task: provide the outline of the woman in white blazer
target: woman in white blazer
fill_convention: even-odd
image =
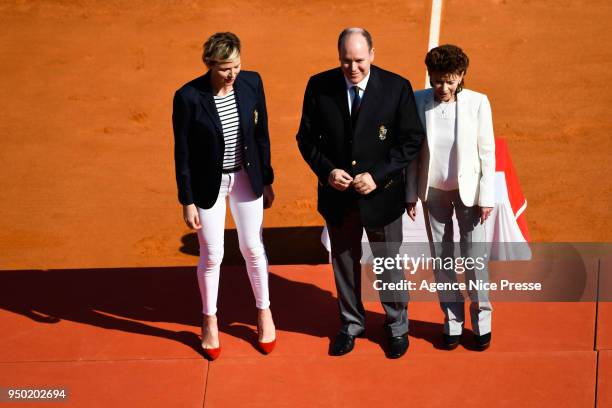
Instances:
[[[445,258],[454,254],[452,241],[454,235],[452,216],[454,211],[459,226],[461,257],[465,259],[483,256],[486,245],[473,245],[478,242],[483,243],[487,241],[484,224],[494,207],[495,146],[490,105],[486,95],[464,88],[464,80],[469,63],[468,57],[459,47],[452,45],[444,45],[431,49],[425,60],[432,88],[416,92],[415,97],[420,120],[426,130],[427,142],[423,144],[419,160],[412,163],[407,172],[407,211],[412,220],[416,215],[417,197],[422,201],[428,236],[431,243],[432,256]],[[464,323],[464,300],[459,290],[438,292],[445,319],[443,342],[446,348],[453,349],[459,345]],[[468,290],[471,300],[470,312],[476,348],[482,351],[489,346],[491,339],[491,305],[486,291]],[[479,280],[488,281],[488,271],[485,261],[472,268],[433,269],[437,282],[452,283],[457,281],[457,274],[465,270],[467,280]]]

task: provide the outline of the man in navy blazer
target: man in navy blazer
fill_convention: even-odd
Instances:
[[[408,81],[400,76],[371,65],[374,55],[370,33],[361,28],[348,28],[339,35],[338,47],[341,66],[311,77],[306,88],[300,127],[296,137],[301,154],[318,178],[318,209],[327,223],[330,236],[333,266],[340,311],[341,328],[330,348],[331,355],[342,355],[352,351],[355,338],[363,335],[365,328],[365,313],[361,297],[361,238],[364,227],[370,242],[394,243],[397,249],[402,240],[402,227],[401,218],[405,210],[404,183],[403,169],[416,158],[424,138],[424,132],[417,115],[412,87]],[[405,294],[389,302],[381,296],[389,338],[388,358],[400,358],[408,348],[407,298]],[[402,270],[389,271],[386,280],[398,283],[403,277]]]
[[[224,150],[224,142],[220,120],[215,107],[209,72],[185,84],[174,95],[173,123],[175,138],[175,162],[179,202],[184,205],[195,203],[198,207],[206,209],[212,207],[217,198],[221,179]],[[237,77],[234,84],[242,132],[245,168],[256,196],[261,196],[265,186],[271,185],[274,177],[270,156],[270,146],[265,99],[262,82],[258,73],[242,70]]]

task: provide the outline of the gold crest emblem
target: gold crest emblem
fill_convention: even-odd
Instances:
[[[387,133],[387,129],[384,125],[380,125],[379,130],[379,138],[381,141],[386,139]]]
[[[258,111],[256,110],[254,110],[253,114],[254,124],[257,125],[258,121]]]

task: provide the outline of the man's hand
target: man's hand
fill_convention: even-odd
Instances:
[[[330,172],[328,177],[328,181],[329,185],[336,189],[340,191],[345,191],[351,184],[353,182],[353,178],[345,171],[341,169],[335,169]]]
[[[201,228],[198,212],[195,204],[183,205],[183,217],[185,222],[188,227],[192,229],[196,229],[196,230]]]
[[[480,224],[483,224],[489,217],[493,209],[493,207],[480,207],[480,213],[481,211],[480,218]]]
[[[356,176],[354,180],[353,185],[356,191],[360,194],[364,195],[368,194],[373,191],[377,188],[377,186],[369,172],[364,172],[366,173],[361,173]]]
[[[272,185],[266,185],[265,187],[264,185],[263,196],[263,208],[266,209],[271,208],[275,197],[273,190]]]
[[[408,216],[414,221],[415,221],[416,215],[416,203],[411,202],[407,202],[409,203],[406,203],[406,208]]]

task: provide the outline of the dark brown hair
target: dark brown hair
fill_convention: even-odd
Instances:
[[[462,49],[457,46],[450,44],[445,44],[431,49],[427,54],[425,58],[425,62],[428,72],[430,73],[434,72],[442,74],[465,74],[469,65],[469,59]],[[458,93],[464,88],[464,80],[462,80],[457,89]]]

